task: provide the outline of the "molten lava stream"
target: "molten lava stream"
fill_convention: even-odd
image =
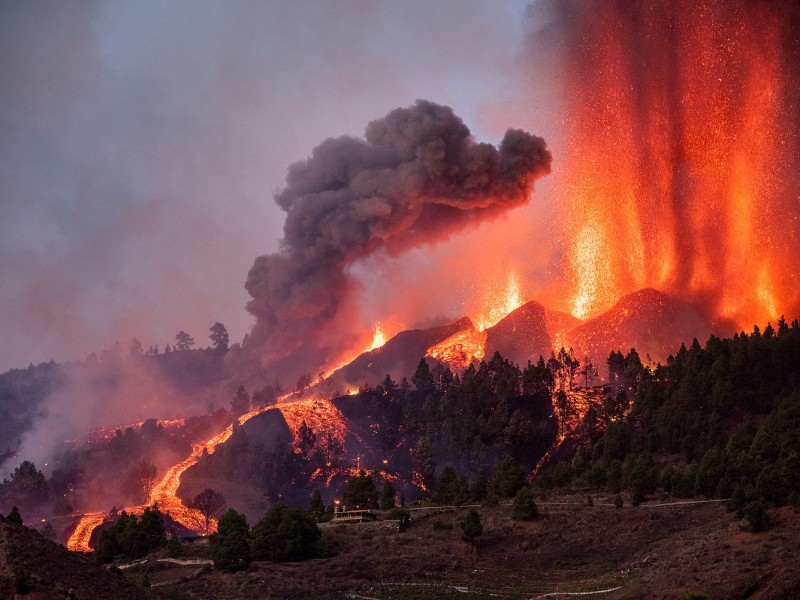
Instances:
[[[67,542],[66,546],[70,551],[85,552],[91,552],[91,548],[89,544],[91,536],[95,528],[103,523],[106,513],[98,512],[83,515]]]
[[[233,433],[233,424],[220,433],[203,443],[194,444],[190,455],[184,460],[172,466],[161,480],[153,487],[146,504],[151,506],[157,503],[161,511],[186,528],[199,533],[203,533],[203,520],[197,511],[186,506],[177,496],[181,475],[189,468],[197,463],[205,450],[211,455],[215,450],[216,446],[227,441]],[[296,437],[303,417],[319,431],[331,433],[343,445],[345,428],[342,414],[329,402],[313,399],[303,399],[289,400],[293,394],[289,393],[279,398],[276,406],[282,411]],[[92,532],[104,521],[105,514],[96,512],[83,515],[67,543],[68,550],[91,552],[89,544]],[[275,407],[266,406],[244,414],[237,419],[238,424],[242,425],[255,416]],[[372,345],[381,345],[383,334],[382,326],[377,324]],[[144,505],[123,508],[129,513],[141,514],[144,509]],[[216,519],[209,522],[209,532],[215,531],[217,526]]]
[[[567,404],[569,408],[559,419],[559,429],[556,439],[553,444],[540,459],[528,476],[528,481],[533,481],[539,474],[544,466],[548,464],[553,455],[558,451],[567,439],[577,434],[585,416],[592,405],[599,409],[602,405],[604,398],[604,391],[602,387],[590,387],[567,391]],[[553,401],[555,407],[556,401],[555,395]]]
[[[177,495],[181,476],[187,469],[196,464],[205,450],[210,454],[214,452],[216,446],[228,440],[233,432],[233,425],[230,425],[221,433],[202,443],[194,444],[190,456],[170,468],[162,479],[153,488],[147,500],[147,505],[158,504],[160,510],[185,527],[199,533],[201,528],[202,519],[196,511],[184,505]],[[67,543],[67,548],[74,551],[89,552],[91,548],[89,543],[93,530],[104,522],[105,513],[95,512],[83,515]],[[251,418],[271,408],[267,406],[255,410],[238,417],[238,424],[242,425]],[[143,511],[144,505],[124,507],[128,513],[139,514]],[[217,523],[214,519],[209,525],[210,532],[216,530]]]

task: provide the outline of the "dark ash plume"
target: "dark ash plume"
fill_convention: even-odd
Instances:
[[[247,345],[260,356],[262,366],[270,365],[277,370],[315,369],[347,347],[348,326],[352,329],[351,291],[354,285],[347,272],[348,265],[381,249],[393,254],[423,244],[437,242],[468,226],[528,202],[536,179],[550,172],[551,156],[542,139],[520,130],[508,129],[499,147],[474,142],[466,125],[447,107],[420,100],[409,108],[399,108],[368,125],[364,139],[345,137],[327,140],[315,148],[310,159],[290,166],[286,186],[274,199],[287,213],[280,253],[256,258],[245,285],[252,298],[247,307],[257,320]]]

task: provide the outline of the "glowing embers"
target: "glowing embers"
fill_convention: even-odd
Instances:
[[[585,3],[573,13],[567,51],[565,145],[558,195],[565,221],[565,247],[572,278],[571,313],[583,319],[608,309],[619,297],[648,286],[702,303],[710,316],[731,319],[743,330],[798,309],[800,298],[792,267],[798,253],[797,182],[800,139],[797,123],[786,115],[795,114],[797,55],[784,41],[792,36],[789,23],[797,20],[790,3],[766,3],[755,12],[746,0],[721,3],[667,0],[656,3]]]
[[[610,291],[603,286],[609,281],[608,266],[605,262],[604,249],[605,245],[604,232],[596,223],[588,222],[581,226],[576,235],[570,257],[573,263],[577,279],[575,296],[573,302],[571,314],[580,319],[586,319],[598,304],[605,305],[605,297],[601,301],[601,296],[605,296]]]
[[[516,272],[510,270],[505,286],[490,285],[483,289],[482,308],[472,319],[478,330],[482,332],[497,323],[523,304],[523,300]]]
[[[306,428],[312,432],[315,439],[315,447],[318,439],[320,448],[324,448],[330,445],[334,445],[343,452],[345,445],[345,435],[347,431],[347,426],[343,415],[329,400],[309,399],[282,404],[277,407],[281,412],[292,434],[295,452],[304,453],[304,445],[308,441],[303,439],[302,424],[306,423]]]
[[[85,449],[93,447],[101,443],[109,441],[115,437],[117,431],[124,431],[129,428],[136,430],[141,429],[145,421],[137,421],[137,422],[121,425],[95,427],[90,429],[83,437],[65,440],[66,443],[76,448]],[[167,430],[177,430],[186,425],[186,418],[177,418],[179,419],[157,420],[157,424]]]
[[[485,354],[486,332],[471,328],[459,332],[428,349],[425,357],[430,357],[448,364],[451,369],[457,371],[462,371],[468,367],[471,362],[482,360]]]
[[[381,347],[386,343],[386,339],[385,334],[382,323],[379,321],[375,323],[373,334],[373,338],[370,350],[374,350]]]
[[[541,458],[528,477],[530,481],[534,480],[544,466],[549,463],[565,441],[580,434],[581,425],[590,407],[594,406],[597,411],[602,411],[605,395],[603,387],[587,387],[565,391],[565,396],[560,399],[556,393],[552,399],[555,413],[558,420],[558,431],[556,440],[550,448]]]

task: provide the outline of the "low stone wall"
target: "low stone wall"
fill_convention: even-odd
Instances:
[[[369,530],[394,531],[399,532],[403,530],[401,527],[401,521],[397,520],[377,520],[375,521],[370,521],[357,523],[351,522],[336,523],[332,522],[324,523],[319,523],[318,525],[321,529],[341,526],[344,527],[353,527],[365,530]]]

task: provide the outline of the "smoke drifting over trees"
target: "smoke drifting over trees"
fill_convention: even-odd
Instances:
[[[347,272],[349,265],[379,250],[394,253],[445,239],[452,233],[528,201],[536,179],[550,172],[551,157],[542,139],[520,130],[508,129],[499,147],[474,142],[466,125],[447,107],[420,100],[408,108],[399,108],[368,125],[364,139],[348,137],[327,140],[315,148],[310,159],[290,166],[286,186],[274,198],[287,215],[280,252],[256,258],[245,285],[252,298],[247,308],[257,319],[248,346],[259,355],[262,366],[271,365],[279,371],[289,368],[289,357],[295,369],[332,360],[348,344],[348,324],[353,308],[351,293],[354,285]]]

